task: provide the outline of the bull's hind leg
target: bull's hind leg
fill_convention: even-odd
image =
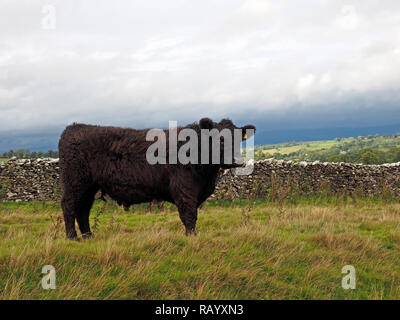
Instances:
[[[89,238],[93,235],[90,229],[89,219],[90,211],[92,207],[95,197],[96,191],[98,190],[93,189],[88,191],[82,196],[79,208],[77,210],[77,222],[83,238]]]
[[[92,235],[90,230],[89,221],[89,216],[90,210],[93,204],[96,191],[92,190],[83,192],[82,191],[78,192],[76,188],[74,191],[65,190],[63,195],[62,202],[62,206],[66,230],[67,238],[75,240],[77,239],[77,234],[75,228],[75,219],[77,220],[79,228],[84,239]]]
[[[72,196],[69,192],[64,191],[64,192],[61,203],[66,231],[66,235],[68,239],[75,240],[77,240],[77,234],[75,228],[75,219],[76,217],[74,207],[74,202],[75,202]]]

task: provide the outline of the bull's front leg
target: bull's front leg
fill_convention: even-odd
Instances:
[[[196,235],[196,229],[195,231],[196,226],[197,216],[197,206],[191,204],[183,203],[178,205],[178,209],[180,218],[184,225],[186,230],[186,235]]]

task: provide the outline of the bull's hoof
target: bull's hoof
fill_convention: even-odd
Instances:
[[[66,239],[69,240],[76,241],[80,241],[80,239],[76,236],[67,236]]]
[[[186,236],[196,236],[197,234],[195,230],[196,229],[192,229],[188,230],[187,228],[186,232]]]
[[[82,238],[85,239],[89,239],[93,238],[93,234],[91,232],[87,232],[87,233],[82,234]]]
[[[72,230],[67,230],[66,233],[66,237],[69,241],[70,240],[78,241],[78,237],[76,232],[73,228]]]

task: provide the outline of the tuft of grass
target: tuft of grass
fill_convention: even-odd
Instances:
[[[175,206],[169,206],[162,212],[147,213],[145,206],[137,208],[134,213],[125,211],[112,202],[96,202],[91,215],[91,224],[95,234],[93,239],[76,242],[66,240],[60,205],[52,202],[0,203],[0,299],[400,299],[400,206],[398,202],[358,199],[356,203],[334,199],[323,201],[317,198],[298,198],[295,205],[278,191],[275,202],[256,199],[227,202],[207,201],[199,212],[197,237],[186,237]],[[356,270],[356,290],[344,290],[341,286],[342,277],[341,268],[346,265],[353,265]],[[56,290],[44,290],[41,286],[43,265],[53,265],[56,270]]]

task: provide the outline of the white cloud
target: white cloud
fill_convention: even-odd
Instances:
[[[328,71],[327,73],[325,73],[321,76],[320,83],[322,85],[329,85],[329,84],[331,81],[331,75]]]
[[[305,76],[300,78],[298,81],[297,88],[297,93],[299,100],[303,100],[309,93],[311,90],[314,83],[315,77],[313,74],[309,74]]]

